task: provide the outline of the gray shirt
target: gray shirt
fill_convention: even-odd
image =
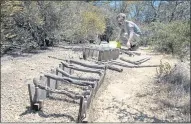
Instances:
[[[118,39],[121,39],[123,41],[128,39],[130,34],[130,32],[131,30],[129,29],[134,29],[132,30],[135,35],[140,35],[141,33],[140,29],[134,22],[125,20],[125,23],[124,24],[119,26],[120,28],[120,33],[118,37]]]

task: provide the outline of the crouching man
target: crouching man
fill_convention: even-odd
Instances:
[[[116,16],[117,23],[120,29],[120,32],[118,36],[117,41],[120,41],[122,45],[126,45],[128,49],[129,48],[131,50],[136,50],[138,47],[138,43],[140,40],[141,31],[140,29],[134,22],[126,20],[126,15],[123,13],[119,13],[121,14],[118,14],[117,18]]]

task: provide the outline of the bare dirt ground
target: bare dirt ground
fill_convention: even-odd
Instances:
[[[100,88],[92,105],[92,109],[90,119],[93,122],[179,122],[184,121],[183,116],[179,111],[173,109],[165,108],[161,107],[160,103],[157,99],[158,93],[156,89],[158,88],[153,82],[156,72],[156,67],[150,68],[122,68],[125,70],[121,73],[109,70],[108,69],[104,82]],[[46,72],[50,72],[50,69],[57,67],[60,61],[52,58],[48,58],[48,56],[53,56],[65,59],[74,58],[79,58],[80,54],[79,52],[74,52],[70,50],[65,50],[61,48],[51,48],[51,50],[46,50],[41,53],[36,54],[32,54],[25,57],[18,57],[14,58],[10,56],[5,56],[1,58],[1,121],[4,122],[61,122],[70,121],[74,119],[67,115],[67,111],[62,109],[57,103],[57,101],[54,101],[54,105],[48,110],[44,110],[40,112],[31,112],[29,109],[29,101],[28,88],[27,84],[31,82],[34,77],[39,77],[39,74]],[[169,62],[172,66],[177,60],[169,56],[163,55],[149,55],[153,58],[144,64],[149,65],[160,64],[160,59]],[[142,53],[149,53],[145,50],[141,50]],[[53,111],[59,111],[59,114],[54,114]],[[66,115],[70,120],[63,119]],[[53,114],[49,114],[48,111],[52,111]],[[67,106],[68,109],[71,106]],[[72,114],[76,114],[75,112]]]

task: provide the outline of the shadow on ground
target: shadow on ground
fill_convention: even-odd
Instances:
[[[48,51],[52,51],[52,47],[48,48],[50,47],[42,49],[36,49],[28,51],[25,51],[23,52],[19,50],[11,50],[5,53],[6,54],[1,54],[1,57],[8,56],[10,56],[14,58],[21,57],[31,57],[33,55],[46,52]]]
[[[146,115],[148,114],[145,114],[137,109],[132,107],[128,105],[127,104],[127,109],[123,109],[120,107],[114,104],[112,107],[110,107],[106,108],[106,110],[114,108],[117,109],[117,114],[118,118],[120,121],[121,122],[145,122],[160,123],[167,123],[170,121],[166,120],[163,120],[159,119],[154,116],[151,116],[153,117]],[[132,111],[136,111],[137,112],[132,112]]]
[[[55,113],[51,114],[45,114],[42,110],[38,111],[33,110],[29,107],[26,107],[27,110],[18,116],[23,116],[29,114],[37,114],[41,117],[46,118],[54,117],[55,118],[64,117],[68,118],[71,122],[75,122],[77,120],[73,119],[75,118],[70,115],[66,114],[53,114]]]
[[[166,120],[162,120],[155,118],[157,117],[152,116],[154,117],[150,117],[146,114],[145,114],[142,112],[136,109],[131,107],[131,109],[133,109],[137,111],[137,113],[132,113],[130,112],[126,109],[118,109],[120,110],[116,113],[121,114],[123,115],[119,115],[118,119],[119,118],[122,122],[124,118],[128,116],[134,117],[133,118],[135,121],[136,123],[136,121],[141,122],[145,122],[145,120],[150,120],[154,123],[166,123],[170,122]]]
[[[79,101],[78,101],[71,99],[61,98],[49,96],[50,101],[51,100],[62,101],[74,104],[80,104]]]

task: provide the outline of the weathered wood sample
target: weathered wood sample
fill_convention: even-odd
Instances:
[[[93,59],[99,61],[105,61],[116,60],[119,56],[120,52],[118,48],[113,48],[107,47],[98,46],[94,47],[90,47],[84,48],[83,53],[83,59]]]

